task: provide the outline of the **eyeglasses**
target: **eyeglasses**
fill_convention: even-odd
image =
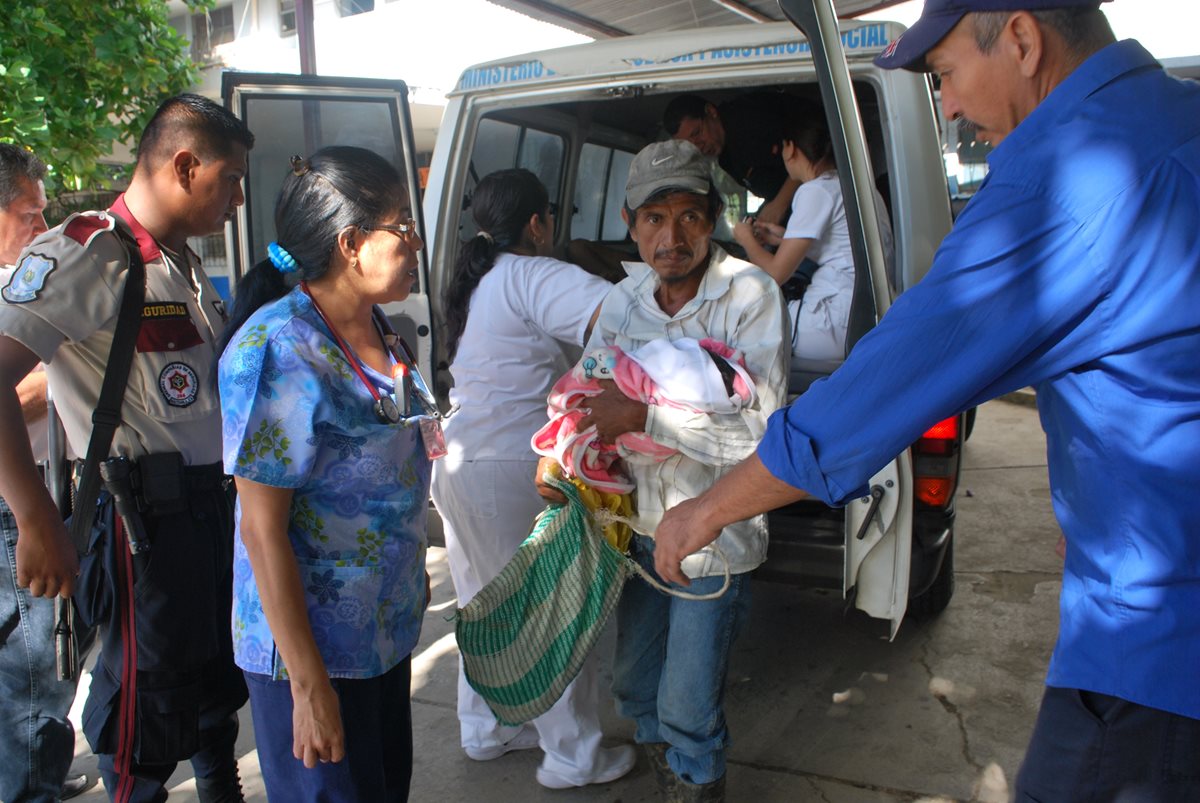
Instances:
[[[359,228],[369,231],[386,231],[391,233],[403,240],[408,241],[417,236],[417,228],[416,221],[412,218],[408,218],[396,224],[378,224],[371,226],[364,226]]]

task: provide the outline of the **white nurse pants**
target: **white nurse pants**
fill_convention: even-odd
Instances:
[[[533,486],[537,460],[456,461],[447,457],[434,463],[432,498],[442,519],[451,576],[460,608],[503,569],[527,535],[536,516],[546,505]],[[593,653],[554,707],[530,723],[536,728],[545,757],[541,766],[566,778],[586,784],[596,761],[602,736],[598,711],[599,700],[596,657]],[[467,683],[460,657],[457,706],[462,747],[479,749],[500,745],[512,739],[523,728],[500,725],[482,698]]]

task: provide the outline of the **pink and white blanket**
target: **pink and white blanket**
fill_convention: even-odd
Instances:
[[[572,369],[556,382],[547,398],[549,422],[534,434],[530,445],[539,454],[555,458],[567,476],[576,476],[600,492],[627,493],[635,488],[619,461],[660,462],[677,453],[675,449],[659,443],[645,432],[624,433],[612,445],[601,442],[593,425],[580,432],[577,425],[587,414],[587,399],[601,393],[600,380],[613,380],[624,395],[650,405],[660,405],[701,413],[733,413],[754,402],[756,395],[754,383],[745,367],[743,354],[716,340],[684,338],[673,341],[658,339],[627,353],[615,345],[589,349]],[[730,369],[723,374],[716,361],[721,360]]]

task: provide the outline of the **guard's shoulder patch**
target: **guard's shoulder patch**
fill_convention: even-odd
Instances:
[[[63,234],[86,248],[95,236],[103,232],[112,231],[115,226],[115,218],[103,212],[87,212],[74,215],[63,224]]]
[[[58,265],[53,257],[38,253],[26,253],[19,262],[8,283],[0,292],[4,300],[13,304],[27,303],[37,298],[45,283],[47,277]]]

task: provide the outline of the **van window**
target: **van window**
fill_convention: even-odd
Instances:
[[[527,128],[521,140],[518,162],[516,166],[528,169],[536,175],[547,189],[552,202],[560,197],[564,150],[564,141],[561,136]]]
[[[594,240],[623,240],[626,233],[621,214],[624,188],[634,153],[586,142],[581,149],[579,166],[575,181],[575,208],[571,223],[570,237]]]
[[[519,167],[528,169],[536,175],[546,187],[552,200],[559,198],[565,148],[563,138],[558,135],[506,122],[486,118],[480,121],[471,160],[472,176],[474,182],[495,171]]]
[[[614,150],[608,180],[602,234],[603,240],[624,240],[628,230],[620,214],[624,205],[625,189],[631,164],[635,154],[626,151]]]
[[[290,157],[295,154],[309,156],[319,147],[331,145],[353,145],[373,150],[405,173],[400,135],[401,125],[394,99],[390,97],[329,98],[299,102],[292,96],[248,96],[241,113],[243,118],[256,135],[256,147],[250,151],[248,172],[245,184],[249,222],[249,253],[253,259],[265,256],[267,245],[276,235],[273,216],[274,200],[290,167]]]
[[[480,122],[471,159],[473,177],[476,181],[493,172],[503,169],[511,168],[516,165],[516,154],[522,128],[518,126],[490,119],[485,119]]]

